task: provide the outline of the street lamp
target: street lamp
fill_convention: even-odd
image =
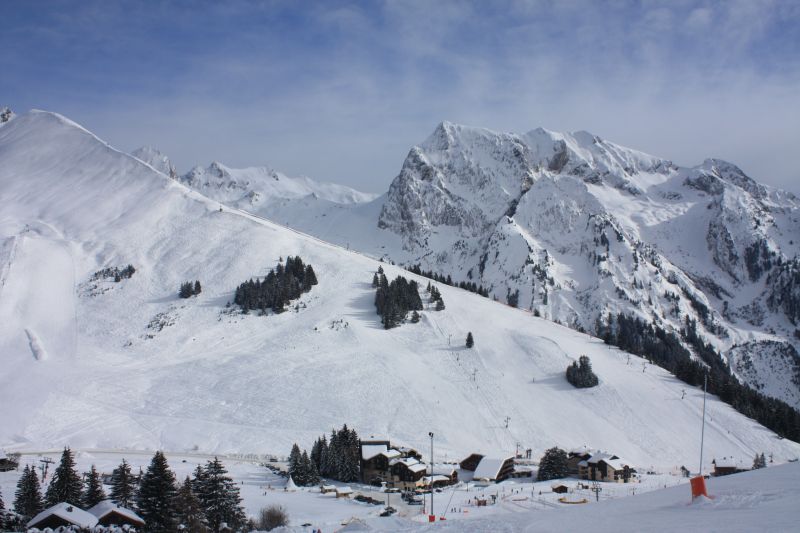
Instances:
[[[431,461],[430,484],[430,499],[431,503],[430,508],[430,516],[435,522],[435,513],[433,505],[433,497],[434,493],[433,486],[434,465],[433,460],[433,439],[434,435],[433,432],[429,432],[429,436],[431,440],[431,456],[430,463]]]

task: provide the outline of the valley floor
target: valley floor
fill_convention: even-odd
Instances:
[[[278,504],[286,510],[290,518],[290,531],[309,531],[314,528],[330,531],[415,531],[425,528],[452,531],[496,532],[571,531],[753,531],[759,529],[770,531],[794,531],[800,515],[797,504],[800,499],[800,465],[795,463],[709,480],[708,487],[713,499],[691,502],[687,479],[667,473],[643,474],[638,483],[624,484],[602,483],[599,504],[591,490],[579,489],[575,479],[565,480],[571,492],[561,496],[551,491],[552,482],[533,482],[524,479],[510,480],[483,488],[463,483],[434,494],[435,513],[446,520],[429,525],[426,521],[430,496],[425,495],[425,506],[411,506],[402,502],[399,494],[388,495],[398,514],[390,518],[379,517],[384,505],[372,505],[321,494],[317,487],[285,491],[286,480],[262,466],[256,457],[232,458],[222,460],[239,487],[247,515],[255,517],[263,507]],[[134,472],[149,465],[150,453],[131,451],[78,451],[76,455],[78,471],[88,471],[92,463],[101,472],[109,473],[125,457]],[[211,456],[167,454],[170,465],[180,481]],[[11,507],[19,472],[2,472],[0,476],[0,485],[7,507]],[[354,492],[385,502],[387,495],[376,488],[353,484]],[[23,455],[21,464],[37,464],[44,455],[58,460],[59,453]],[[573,502],[587,500],[584,504],[569,505],[558,501],[562,496]],[[489,505],[478,507],[475,502],[486,499]]]

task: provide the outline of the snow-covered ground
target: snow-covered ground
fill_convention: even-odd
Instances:
[[[307,531],[312,527],[330,531],[415,531],[432,527],[437,530],[491,532],[577,530],[610,531],[752,531],[758,529],[773,532],[794,531],[800,515],[796,505],[800,494],[798,463],[771,467],[767,469],[707,480],[708,492],[714,499],[691,501],[687,480],[670,474],[643,474],[639,482],[628,484],[600,483],[599,503],[591,490],[579,488],[577,479],[562,480],[571,491],[564,495],[552,493],[551,487],[555,482],[533,482],[521,479],[480,487],[463,483],[433,494],[436,516],[446,518],[432,526],[426,522],[431,495],[424,495],[425,506],[407,506],[396,493],[389,495],[371,486],[351,485],[355,492],[385,502],[388,496],[390,505],[399,510],[392,518],[378,517],[384,506],[362,503],[349,499],[336,499],[333,494],[321,494],[318,488],[301,488],[292,492],[285,491],[286,480],[260,465],[255,458],[226,458],[222,461],[239,488],[247,515],[255,517],[262,508],[278,504],[288,512],[292,531]],[[92,464],[102,473],[110,473],[125,457],[135,472],[149,464],[150,454],[132,452],[80,451],[76,453],[78,471],[88,471]],[[170,466],[180,481],[211,457],[193,454],[167,454]],[[11,501],[19,472],[0,472],[0,489],[7,500]],[[23,455],[22,463],[36,465],[46,456],[58,461],[59,453]],[[585,504],[564,504],[560,498]],[[487,506],[477,506],[476,500],[487,500]]]
[[[591,337],[465,291],[441,286],[446,310],[424,309],[420,323],[384,331],[375,312],[370,281],[380,262],[243,212],[225,208],[110,146],[62,116],[34,111],[0,127],[0,234],[3,282],[0,297],[0,404],[4,409],[0,447],[10,451],[60,448],[164,450],[174,452],[287,454],[293,441],[308,449],[316,437],[346,422],[363,436],[384,436],[397,443],[423,447],[433,430],[438,458],[457,461],[473,451],[512,453],[518,443],[538,455],[553,445],[569,448],[583,445],[616,453],[639,468],[669,471],[681,465],[697,470],[702,392]],[[300,299],[298,307],[280,315],[241,314],[226,306],[239,282],[265,274],[287,255],[299,255],[316,270],[320,284]],[[784,440],[711,396],[706,434],[706,470],[714,457],[735,455],[746,462],[761,451],[781,462],[800,456],[800,444]],[[601,385],[587,390],[575,390],[563,379],[566,366],[583,354],[590,356]],[[130,264],[137,270],[131,279],[90,281],[96,270]],[[180,282],[198,279],[203,285],[202,295],[183,301],[176,296]],[[384,263],[388,278],[409,273]],[[471,330],[476,347],[467,351],[463,342]]]

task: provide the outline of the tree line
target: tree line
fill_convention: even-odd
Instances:
[[[415,264],[406,269],[413,273],[447,285],[457,287],[480,295],[484,297],[489,297],[489,290],[482,285],[479,285],[474,282],[463,281],[459,282],[454,282],[450,275],[445,276],[441,274],[436,273],[431,270],[426,271],[421,269],[420,264]]]
[[[706,373],[708,377],[708,391],[744,415],[754,419],[779,435],[794,441],[800,441],[800,412],[781,400],[769,397],[739,382],[717,351],[697,334],[695,322],[687,317],[684,328],[681,332],[683,339],[691,346],[706,365],[692,359],[691,352],[681,343],[681,337],[658,326],[644,322],[641,318],[620,314],[614,316],[609,314],[606,321],[598,320],[596,326],[597,335],[607,343],[633,354],[643,356],[653,363],[669,371],[681,380],[692,386],[702,386]]]
[[[302,294],[310,291],[313,286],[319,284],[312,265],[305,265],[299,256],[293,257],[286,257],[285,266],[281,261],[274,270],[273,268],[264,279],[251,279],[238,286],[235,292],[234,303],[240,306],[245,313],[254,310],[261,310],[263,314],[268,310],[278,313],[284,311],[285,306],[292,300],[297,298]]]
[[[345,423],[340,430],[332,429],[329,440],[324,434],[314,442],[309,455],[305,450],[301,451],[297,444],[293,445],[289,458],[288,472],[296,484],[300,486],[316,485],[323,478],[331,479],[345,482],[352,482],[360,480],[360,441],[356,429],[349,429]]]
[[[178,483],[162,452],[156,452],[145,472],[139,476],[132,475],[129,464],[124,460],[112,473],[110,498],[116,505],[136,511],[146,523],[144,532],[169,533],[188,530],[196,533],[218,532],[224,523],[234,531],[250,530],[242,505],[238,487],[228,475],[222,463],[216,458],[207,462],[205,466],[198,465],[193,477],[187,476],[183,483]],[[74,456],[69,448],[65,448],[43,499],[35,467],[26,466],[18,482],[14,503],[14,511],[5,527],[24,528],[25,524],[45,508],[63,502],[87,509],[107,499],[100,476],[93,465],[83,482],[75,467]]]

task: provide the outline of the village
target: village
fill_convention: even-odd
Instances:
[[[681,465],[667,472],[637,468],[613,453],[593,451],[584,446],[564,452],[566,475],[551,479],[541,479],[542,460],[534,459],[531,449],[508,454],[471,453],[457,462],[426,462],[422,450],[393,443],[387,439],[359,440],[360,461],[359,482],[350,484],[323,480],[315,487],[298,487],[287,471],[287,462],[274,457],[240,456],[225,460],[240,490],[246,513],[254,517],[266,504],[275,504],[286,510],[291,526],[303,526],[357,523],[393,516],[424,522],[465,519],[521,510],[546,510],[626,497],[688,482],[690,471]],[[27,530],[36,531],[61,527],[143,530],[146,523],[135,512],[106,499],[87,510],[62,502],[41,511],[27,523]],[[58,454],[7,454],[0,451],[0,488],[7,497],[11,495],[22,464],[37,464],[47,482],[47,468]],[[76,454],[80,465],[100,463],[102,484],[111,484],[109,468],[121,453],[83,451]],[[189,474],[208,456],[168,455],[179,480]],[[721,476],[749,470],[742,460],[725,457],[712,460],[712,476]],[[140,473],[148,459],[142,451],[125,454]],[[754,467],[761,467],[759,460],[757,455]]]

